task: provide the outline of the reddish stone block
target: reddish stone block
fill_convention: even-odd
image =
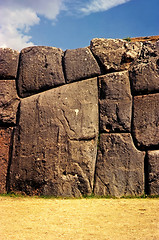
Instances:
[[[13,130],[13,128],[9,127],[11,128],[0,128],[0,193],[5,193],[6,191],[6,182],[8,166],[9,162],[10,154],[11,142]]]

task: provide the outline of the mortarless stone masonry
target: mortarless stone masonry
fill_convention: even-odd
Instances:
[[[159,193],[159,152],[159,111],[158,107],[159,95],[158,83],[159,79],[159,42],[129,42],[118,39],[93,39],[89,47],[63,51],[57,48],[36,46],[23,49],[20,54],[10,49],[0,49],[0,193],[5,193],[6,189],[10,191],[19,192],[31,195],[76,196],[89,195],[93,193],[97,195],[111,195],[119,197],[130,195],[143,195],[145,188],[147,194],[155,195]]]

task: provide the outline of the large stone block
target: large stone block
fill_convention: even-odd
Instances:
[[[133,124],[133,133],[135,141],[138,147],[142,149],[150,149],[155,147],[156,148],[159,144],[159,94],[149,94],[151,95],[135,96],[134,99],[134,103]]]
[[[122,72],[114,73],[112,73],[105,75],[99,77],[99,95],[100,117],[100,131],[102,132],[127,131],[131,132],[131,125],[132,103],[132,99],[131,95],[129,79],[127,70]]]
[[[148,155],[147,153],[148,159],[148,175],[149,193],[151,195],[159,195],[159,150],[155,151],[148,151]]]
[[[130,63],[131,63],[137,58],[138,58],[141,52],[142,47],[142,43],[138,42],[133,43],[129,42],[119,39],[112,39],[96,38],[91,41],[90,49],[99,61],[103,67],[103,71],[107,73],[108,72],[118,71],[127,69],[130,67]]]
[[[0,124],[16,124],[16,118],[17,110],[19,103],[20,100],[17,94],[15,80],[1,80],[0,83]]]
[[[144,192],[144,161],[145,153],[138,151],[135,147],[130,133],[124,133],[120,134],[101,134],[100,138],[100,142],[98,152],[98,157],[96,165],[95,185],[94,192],[97,195],[109,195],[119,197],[126,195],[142,195]]]
[[[146,93],[150,93],[154,92],[159,91],[159,83],[158,85],[159,79],[159,42],[154,43],[146,42],[143,46],[142,53],[139,59],[136,60],[131,67],[130,72],[130,78],[132,87],[132,91],[134,95]]]
[[[12,138],[13,128],[4,128],[0,127],[0,193],[6,193],[7,178],[7,174],[9,165],[10,156],[12,145]]]
[[[28,194],[38,194],[60,196],[79,196],[82,194],[89,194],[92,192],[97,149],[98,127],[98,97],[97,78],[87,80],[70,84],[42,93],[26,98],[21,101],[20,112],[19,126],[16,130],[13,152],[13,159],[11,167],[10,180],[11,190],[24,192]]]
[[[100,68],[97,63],[92,53],[89,48],[77,48],[79,49],[67,50],[66,49],[64,60],[64,62],[66,77],[68,83],[71,82],[83,79],[87,79],[93,77],[94,77],[100,74]]]
[[[62,50],[58,48],[51,47],[33,46],[35,47],[29,47],[22,50],[20,56],[20,63],[19,70],[18,83],[19,93],[21,97],[25,97],[54,87],[57,86],[64,84],[65,82],[62,65],[62,60],[63,52]]]
[[[3,48],[5,49],[0,48],[0,79],[12,79],[16,78],[17,74],[18,63],[19,59],[19,52],[16,51],[8,48]]]

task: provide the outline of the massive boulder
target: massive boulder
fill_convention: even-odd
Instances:
[[[157,151],[148,151],[147,158],[148,156],[148,177],[149,193],[151,195],[159,195],[159,150],[155,150]]]
[[[16,124],[16,116],[19,103],[20,100],[17,94],[15,80],[0,80],[0,123],[1,125],[8,124]]]
[[[147,42],[144,43],[141,56],[132,64],[130,71],[130,78],[132,87],[132,91],[134,95],[149,93],[151,93],[159,91],[159,83],[158,85],[159,79],[159,40],[157,43],[153,43]]]
[[[8,176],[9,161],[10,161],[12,146],[12,139],[13,129],[12,127],[8,128],[4,128],[0,127],[0,193],[6,193],[7,184]]]
[[[120,132],[118,131],[130,132],[131,130],[131,126],[132,104],[132,99],[131,95],[129,79],[127,71],[124,71],[116,73],[112,73],[105,75],[99,77],[99,95],[100,117],[100,131],[103,132]]]
[[[96,167],[95,184],[94,191],[95,195],[109,195],[119,197],[127,195],[142,195],[144,192],[144,161],[145,153],[138,151],[135,147],[130,133],[124,133],[120,134],[100,134],[100,142],[98,151],[98,155]]]
[[[64,58],[64,62],[66,78],[68,83],[79,80],[83,79],[87,79],[93,77],[94,77],[100,74],[100,68],[97,63],[93,55],[88,47],[86,48],[81,48],[70,50],[66,50]]]
[[[60,196],[80,196],[83,194],[91,194],[93,187],[94,172],[96,159],[98,131],[98,99],[97,78],[82,81],[63,86],[21,100],[19,126],[16,128],[13,152],[13,157],[10,174],[10,190],[24,192],[28,194],[36,194]]]
[[[152,94],[140,96],[135,96],[134,98],[133,125],[133,131],[134,139],[137,145],[140,149],[150,149],[150,150],[158,147],[159,143],[159,93],[155,94]]]
[[[20,61],[18,79],[18,84],[19,94],[22,98],[23,97],[29,96],[36,93],[64,84],[65,82],[63,71],[62,64],[63,51],[62,50],[58,48],[51,47],[33,46],[35,47],[29,47],[22,50],[20,54]]]
[[[0,48],[0,79],[12,79],[16,78],[17,74],[18,63],[19,59],[19,52],[16,51],[9,48],[3,48],[5,49]]]
[[[142,43],[138,42],[132,43],[130,41],[130,43],[124,40],[118,39],[112,39],[96,38],[91,41],[90,48],[94,55],[97,59],[103,68],[104,73],[118,71],[128,69],[133,61],[138,58],[141,52],[142,47]]]

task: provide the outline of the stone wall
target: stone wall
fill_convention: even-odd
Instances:
[[[133,196],[145,194],[159,195],[159,68],[159,42],[129,42],[118,39],[93,39],[89,47],[63,51],[57,48],[36,46],[25,48],[19,53],[10,49],[0,49],[0,187],[0,193],[11,192],[33,195],[45,195],[77,197],[94,193],[96,195],[107,195],[120,197],[129,195]]]

